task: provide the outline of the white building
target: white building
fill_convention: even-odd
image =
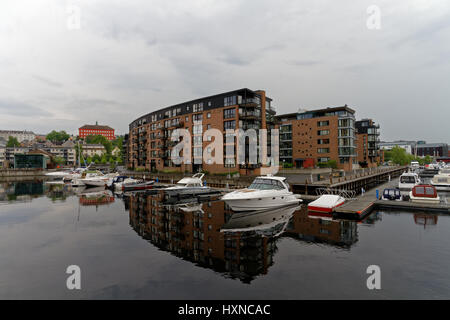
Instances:
[[[0,139],[0,167],[3,167],[4,163],[6,159],[6,141],[4,139]]]
[[[0,130],[0,138],[4,138],[7,142],[10,136],[17,138],[16,139],[20,142],[27,140],[25,141],[32,141],[34,140],[36,136],[33,132],[29,131],[6,130],[5,130]]]
[[[88,157],[92,157],[97,154],[97,155],[101,157],[102,155],[106,153],[106,151],[105,147],[101,144],[83,144],[82,147],[82,152],[84,157],[86,158]]]
[[[417,143],[414,141],[395,141],[393,142],[380,142],[379,145],[381,150],[386,150],[388,151],[392,149],[396,146],[397,146],[404,149],[408,154],[412,154],[415,152]]]

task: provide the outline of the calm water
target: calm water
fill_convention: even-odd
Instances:
[[[302,208],[291,208],[242,216],[233,213],[220,201],[198,203],[170,204],[163,194],[118,196],[95,190],[73,190],[66,186],[50,186],[40,182],[19,182],[0,185],[0,299],[33,298],[44,299],[53,298],[74,299],[83,298],[160,299],[381,299],[393,298],[450,299],[450,217],[432,214],[399,212],[376,212],[362,222],[319,219],[310,215]],[[69,291],[66,287],[66,268],[70,265],[80,265],[82,290]],[[368,291],[366,268],[374,264],[381,267],[381,290]]]

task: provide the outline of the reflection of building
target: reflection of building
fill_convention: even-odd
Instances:
[[[275,250],[275,238],[263,237],[259,232],[221,232],[221,227],[230,219],[231,213],[223,202],[215,201],[201,204],[169,205],[162,205],[163,197],[161,192],[155,195],[134,195],[130,197],[130,224],[137,233],[159,248],[204,267],[209,268],[232,277],[238,278],[245,282],[250,282],[255,276],[266,273],[268,268],[272,263],[272,257]]]
[[[325,218],[315,217],[308,215],[307,207],[304,207],[300,210],[296,211],[286,231],[289,236],[293,236],[302,240],[314,242],[322,242],[338,246],[349,247],[357,241],[357,222],[349,220],[336,220]]]

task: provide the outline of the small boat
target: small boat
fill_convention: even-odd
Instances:
[[[404,173],[400,176],[399,183],[399,189],[402,190],[410,190],[415,186],[420,184],[422,182],[421,181],[417,173],[407,172],[408,173]]]
[[[111,174],[106,174],[106,175],[99,171],[98,171],[91,173],[87,173],[85,178],[79,179],[82,183],[83,183],[88,187],[104,187],[109,184],[111,180],[115,178],[119,174],[115,173]]]
[[[380,199],[382,200],[397,201],[401,201],[403,200],[402,197],[400,190],[397,188],[387,188],[385,189],[384,189],[383,193]]]
[[[73,174],[69,171],[57,171],[53,172],[49,172],[45,174],[45,176],[51,179],[56,179],[54,180],[63,179],[72,175]]]
[[[438,191],[450,191],[450,174],[438,174],[433,177],[431,181],[431,185],[435,187]]]
[[[129,184],[133,184],[142,182],[142,180],[135,179],[127,176],[117,176],[107,182],[107,186],[108,188],[112,188],[115,190],[122,190],[123,185]]]
[[[279,177],[270,175],[257,177],[248,188],[238,190],[228,193],[221,198],[233,211],[251,211],[268,209],[273,208],[277,208],[282,206],[299,204],[302,200],[290,191],[285,177]]]
[[[437,191],[435,187],[431,185],[418,185],[414,187],[413,187],[412,191],[409,193],[409,197],[411,202],[422,203],[426,203],[439,204],[440,202],[440,198],[437,193]]]
[[[155,181],[151,180],[153,181],[148,181],[133,183],[127,183],[122,185],[122,190],[123,192],[132,191],[143,190],[152,189],[155,182]]]
[[[198,173],[190,177],[186,177],[178,181],[175,186],[169,187],[163,189],[165,193],[169,196],[184,195],[195,195],[205,193],[211,193],[212,189],[209,187],[203,185],[202,179],[205,175],[202,173]]]
[[[321,213],[328,214],[332,212],[338,207],[344,204],[346,200],[342,196],[329,194],[326,194],[321,196],[316,200],[308,204],[308,211],[319,213]]]

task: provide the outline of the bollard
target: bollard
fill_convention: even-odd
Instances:
[[[376,189],[376,195],[377,201],[379,198],[379,191],[380,190]]]
[[[156,183],[160,182],[159,181],[158,177],[156,177]]]

